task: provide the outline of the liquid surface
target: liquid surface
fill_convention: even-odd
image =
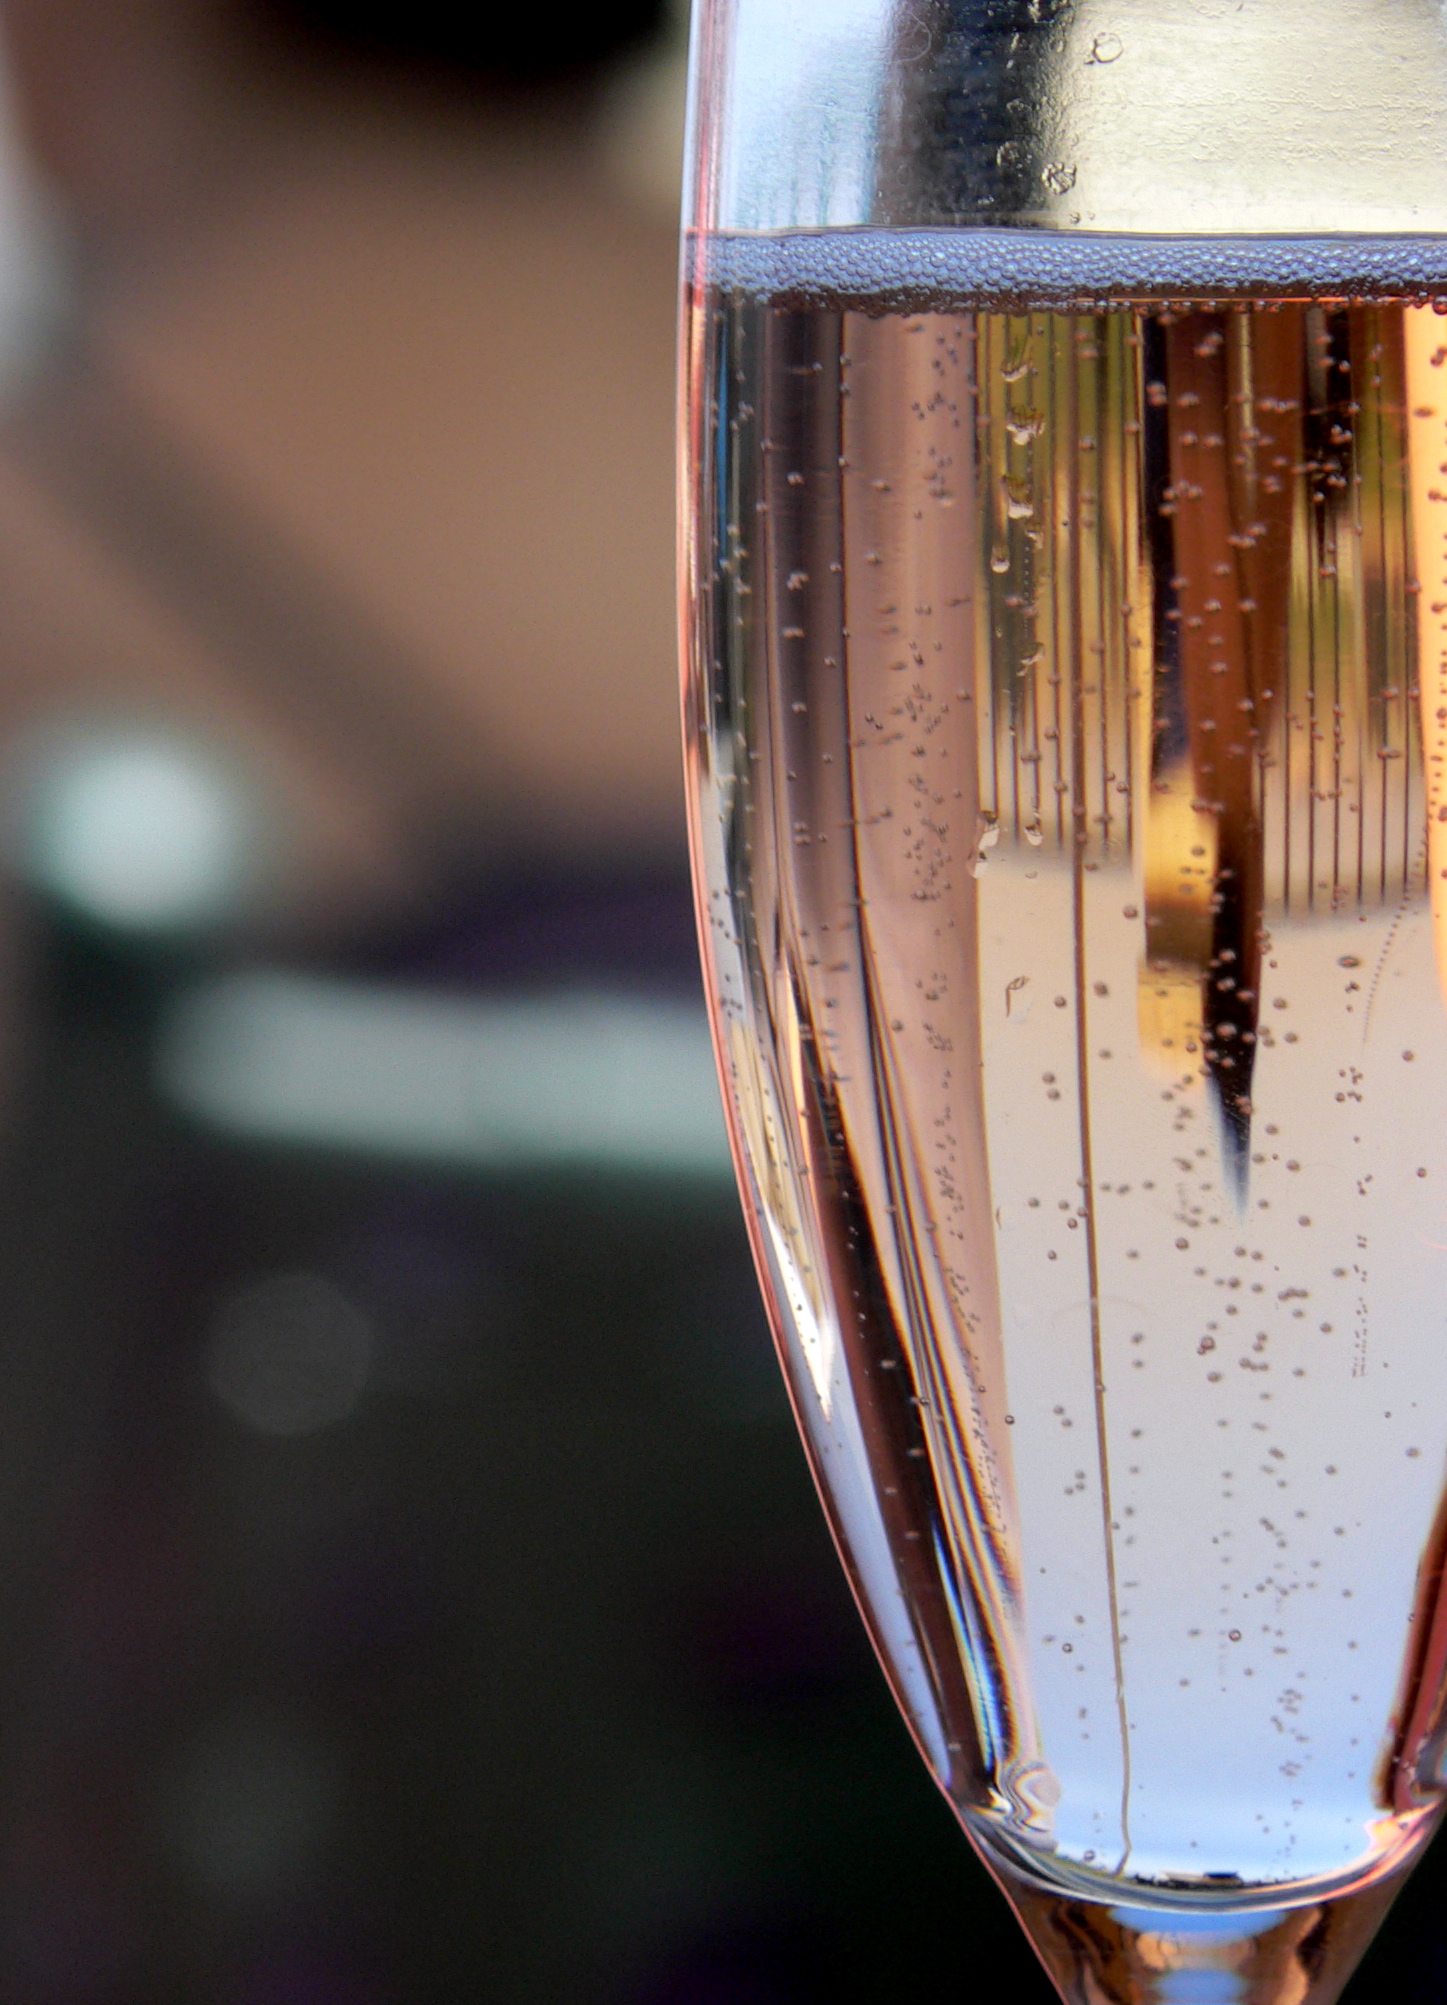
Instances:
[[[690,737],[697,853],[716,1026],[760,1258],[802,1427],[875,1639],[929,1763],[985,1848],[1043,1884],[1101,1895],[1125,1879],[1147,1898],[1350,1887],[1405,1858],[1438,1802],[1447,1390],[1447,1033],[1437,931],[1447,892],[1447,320],[1408,298],[1318,300],[1281,277],[1300,246],[1260,255],[1275,298],[1188,304],[1169,294],[1086,312],[971,305],[963,278],[901,302],[882,239],[879,283],[830,292],[799,284],[797,239],[782,241],[772,290],[760,239],[748,277],[704,249],[686,367],[696,489]]]

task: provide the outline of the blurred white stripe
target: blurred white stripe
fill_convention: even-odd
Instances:
[[[212,1125],[257,1139],[350,1150],[379,1156],[495,1166],[589,1165],[619,1169],[728,1175],[729,1161],[705,1016],[698,1005],[596,993],[564,993],[525,999],[458,998],[357,981],[258,971],[204,982],[182,995],[163,1022],[156,1054],[158,1083],[174,1104]]]

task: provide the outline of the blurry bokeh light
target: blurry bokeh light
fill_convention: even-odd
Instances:
[[[97,924],[124,932],[173,934],[214,927],[240,917],[258,884],[261,841],[259,810],[238,774],[205,746],[170,731],[118,727],[66,733],[29,747],[20,760],[18,863],[27,881],[63,906]]]
[[[239,1292],[224,1303],[212,1325],[205,1370],[211,1391],[239,1422],[265,1436],[292,1437],[313,1433],[342,1421],[353,1411],[370,1375],[375,1347],[370,1323],[339,1289],[318,1274],[302,1273],[273,1276]]]
[[[558,1164],[727,1178],[729,1163],[705,1017],[698,1002],[584,991],[517,997],[459,996],[309,974],[261,970],[209,979],[179,994],[162,1027],[155,1060],[162,1089],[184,1110],[225,1131],[271,1141],[357,1151],[385,1158],[523,1168]]]

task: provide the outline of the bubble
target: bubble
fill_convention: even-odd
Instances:
[[[1242,1632],[1238,1629],[1233,1629],[1228,1632],[1229,1641],[1238,1642],[1242,1639]]]
[[[992,550],[990,560],[990,569],[997,575],[1003,575],[1009,572],[1011,561],[1007,546],[997,544]]]
[[[1063,233],[983,230],[959,233],[966,240],[945,254],[932,245],[922,253],[906,232],[882,254],[877,237],[851,232],[803,233],[794,241],[771,239],[713,240],[693,253],[715,284],[769,294],[803,289],[879,299],[903,291],[940,291],[942,263],[949,264],[949,286],[972,296],[1003,290],[1070,298],[1137,291],[1150,295],[1207,300],[1249,286],[1266,294],[1331,296],[1376,290],[1399,298],[1407,288],[1421,295],[1442,282],[1437,256],[1415,240],[1327,239],[1308,242],[1223,239],[1058,240]],[[1114,38],[1101,37],[1090,52],[1098,62]],[[1447,299],[1439,291],[1436,304],[1447,313]]]

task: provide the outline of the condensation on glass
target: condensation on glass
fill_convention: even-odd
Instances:
[[[1164,0],[1146,7],[1123,0],[838,0],[826,10],[789,0],[737,0],[697,12],[693,164],[697,174],[684,212],[703,230],[990,227],[1155,235],[1429,234],[1447,226],[1447,14],[1437,0]]]

